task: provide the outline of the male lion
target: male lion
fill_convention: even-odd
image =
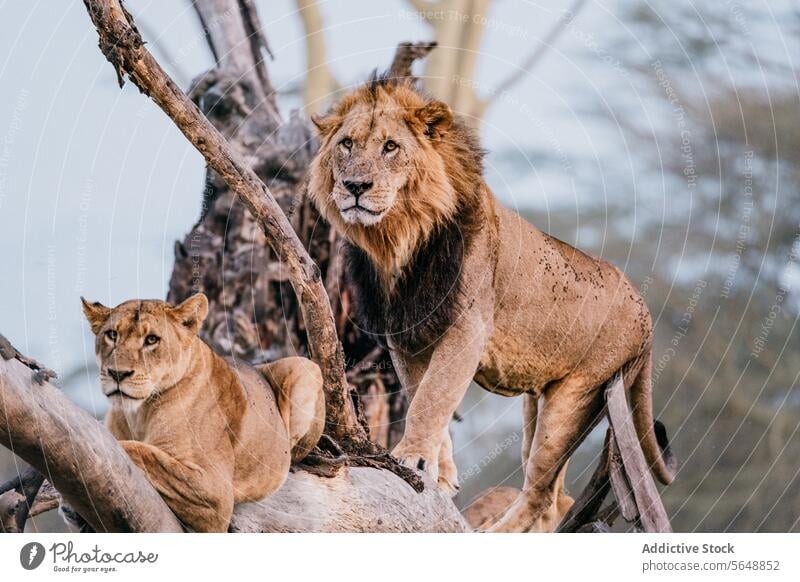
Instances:
[[[289,473],[290,461],[302,460],[316,444],[324,427],[324,398],[321,373],[316,364],[302,357],[287,358],[253,368],[243,362],[222,358],[196,335],[209,309],[205,295],[196,294],[177,306],[156,300],[130,300],[112,309],[82,299],[84,312],[96,337],[95,345],[103,393],[110,399],[111,407],[105,419],[108,428],[181,521],[194,531],[227,531],[235,503],[260,499],[279,489]]]
[[[523,395],[525,418],[522,453],[525,470],[524,489],[503,517],[491,527],[492,531],[552,531],[571,504],[562,487],[568,458],[602,414],[604,383],[621,369],[634,407],[634,420],[644,453],[656,476],[665,484],[672,480],[670,457],[663,428],[654,429],[651,407],[651,317],[644,302],[620,270],[537,230],[514,212],[498,204],[482,177],[482,153],[475,138],[444,102],[427,99],[407,80],[375,78],[346,95],[330,113],[314,118],[322,144],[310,170],[308,190],[321,214],[346,237],[347,268],[360,325],[388,346],[400,380],[412,396],[403,437],[392,453],[408,465],[428,471],[441,486],[453,493],[458,487],[448,423],[473,379],[485,389],[506,396]]]

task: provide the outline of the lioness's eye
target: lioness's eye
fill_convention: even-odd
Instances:
[[[113,330],[107,330],[105,333],[106,337],[112,342],[116,342],[118,335],[116,331],[112,329]]]
[[[399,147],[397,143],[391,140],[390,140],[385,143],[384,148],[383,147],[385,153],[391,152],[395,150]]]
[[[154,345],[160,341],[159,337],[151,334],[151,335],[146,336],[145,341],[145,345]]]
[[[349,150],[353,147],[353,143],[352,139],[348,138],[345,138],[340,142],[342,146]]]

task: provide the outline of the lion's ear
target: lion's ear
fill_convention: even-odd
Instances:
[[[317,129],[320,136],[323,137],[333,133],[336,129],[340,121],[339,117],[334,114],[327,115],[315,114],[310,115],[310,119]]]
[[[421,108],[417,110],[417,116],[426,127],[425,134],[432,139],[440,139],[445,136],[453,121],[453,114],[449,106],[445,103],[441,101],[432,101]]]
[[[98,333],[106,321],[112,309],[105,306],[98,302],[88,302],[85,298],[81,297],[83,311],[90,325],[91,329],[94,334]]]
[[[193,333],[197,333],[206,317],[207,316],[209,307],[207,297],[202,293],[197,293],[170,310],[175,318],[185,327]]]

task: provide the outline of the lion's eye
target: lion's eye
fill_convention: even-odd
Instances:
[[[160,340],[161,339],[157,336],[152,334],[145,337],[145,345],[153,345],[157,344]]]
[[[399,145],[395,142],[391,140],[390,140],[385,143],[385,144],[383,149],[385,153],[388,153],[398,149]]]
[[[117,341],[118,334],[115,330],[111,329],[112,330],[107,330],[105,333],[106,338],[113,343]]]
[[[352,149],[353,143],[352,139],[349,138],[345,138],[339,143],[348,150]]]

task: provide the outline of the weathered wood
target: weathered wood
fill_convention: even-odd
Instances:
[[[626,398],[622,374],[618,372],[607,386],[605,393],[610,423],[613,429],[614,440],[618,447],[625,475],[632,491],[641,524],[645,532],[671,532],[672,528],[640,445]],[[620,505],[624,502],[618,498]]]
[[[292,114],[287,122],[282,121],[276,106],[265,106],[264,94],[275,94],[269,81],[264,89],[234,67],[255,61],[251,47],[241,33],[251,26],[213,26],[217,22],[233,17],[258,21],[257,10],[249,3],[247,8],[238,0],[194,0],[218,66],[197,78],[189,94],[213,125],[224,135],[234,150],[241,153],[281,206],[310,256],[320,268],[345,357],[348,383],[354,388],[352,395],[370,429],[370,439],[390,448],[402,435],[407,401],[386,350],[381,347],[372,367],[354,372],[352,367],[369,355],[377,344],[356,325],[343,263],[343,238],[325,223],[305,193],[304,175],[319,145],[310,122],[298,114]],[[308,355],[306,332],[299,305],[288,282],[287,270],[272,250],[251,214],[217,174],[209,168],[200,218],[176,248],[175,261],[167,299],[177,303],[202,290],[209,299],[209,312],[200,335],[219,352],[254,362],[269,361],[289,355]],[[433,47],[428,43],[402,43],[397,49],[389,74],[412,78],[411,64],[417,59],[424,58]],[[220,59],[213,47],[222,46],[243,53],[234,58]],[[380,424],[381,431],[371,430]],[[388,425],[384,414],[388,409]]]
[[[44,476],[34,468],[30,467],[25,470],[21,480],[21,487],[20,489],[21,501],[17,508],[15,518],[15,524],[17,531],[24,532],[26,523],[33,506],[38,493],[45,480]]]
[[[343,467],[332,477],[319,476],[302,470],[292,472],[284,485],[278,492],[262,501],[236,505],[229,531],[239,533],[278,532],[368,532],[379,533],[402,532],[430,532],[455,533],[469,531],[468,525],[447,497],[429,481],[423,493],[418,493],[391,473],[367,467]],[[20,531],[15,514],[24,503],[24,498],[14,490],[0,495],[0,533],[15,533]],[[29,514],[33,517],[58,508],[62,497],[49,482],[45,482]],[[376,487],[394,491],[389,499],[376,492]]]
[[[24,532],[24,526],[18,516],[20,509],[27,506],[26,499],[21,494],[14,490],[9,490],[0,495],[0,533],[19,533]],[[58,508],[61,498],[60,494],[48,481],[44,481],[26,518],[36,517],[41,514]]]
[[[628,480],[616,440],[613,429],[609,427],[609,468],[608,475],[612,490],[622,516],[627,522],[638,522],[639,518],[639,513],[633,493],[631,485]]]
[[[605,532],[620,514],[637,529],[649,532],[671,532],[671,526],[652,477],[645,461],[628,406],[621,374],[617,374],[606,384],[605,393],[609,423],[600,460],[590,480],[558,527],[557,532]],[[614,502],[600,509],[610,488],[614,493]]]
[[[427,479],[424,491],[418,493],[391,472],[367,467],[344,467],[332,478],[317,476],[304,471],[297,471],[290,474],[286,484],[276,493],[260,502],[242,504],[236,507],[230,528],[232,532],[464,532],[469,528],[449,497]]]
[[[609,429],[606,435],[600,459],[596,468],[589,481],[570,509],[564,517],[556,530],[559,533],[570,533],[579,531],[581,527],[595,520],[597,515],[610,488],[609,479],[610,456],[609,445],[610,447],[611,430]]]
[[[401,79],[408,77],[412,77],[411,65],[417,60],[426,58],[431,51],[436,48],[437,42],[418,42],[416,43],[404,42],[397,47],[393,61],[388,73],[391,78]]]

